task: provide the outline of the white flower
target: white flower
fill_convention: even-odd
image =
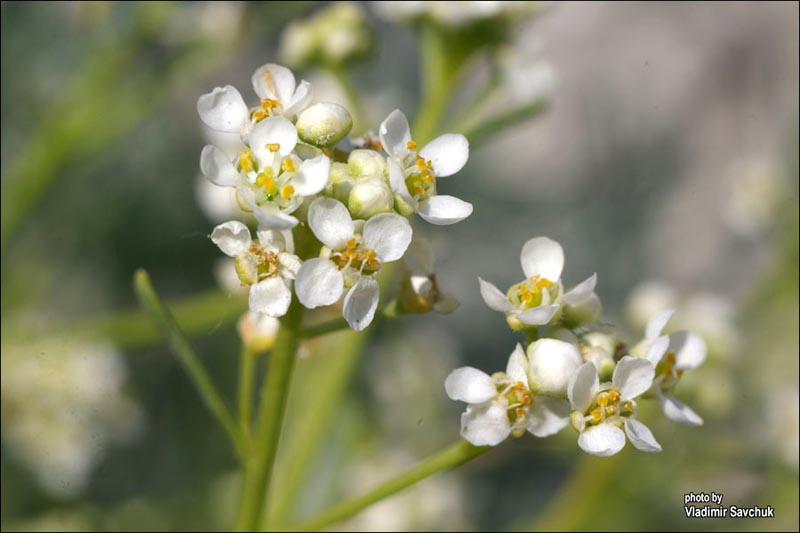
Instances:
[[[636,398],[649,390],[653,382],[654,370],[648,361],[627,355],[620,360],[614,371],[611,383],[600,384],[596,367],[590,361],[581,365],[571,379],[568,389],[569,400],[573,410],[570,417],[573,425],[580,433],[578,443],[581,449],[593,455],[607,456],[616,454],[625,446],[626,436],[637,449],[647,452],[660,452],[661,447],[647,427],[636,419],[637,409]],[[621,425],[626,429],[623,433]]]
[[[374,277],[380,270],[382,264],[400,259],[408,248],[412,235],[411,226],[405,218],[393,213],[383,213],[370,218],[359,231],[360,221],[354,222],[344,204],[330,198],[319,198],[310,205],[307,222],[315,235],[325,246],[319,258],[307,260],[298,271],[295,289],[300,302],[309,309],[330,305],[338,301],[346,287],[350,288],[344,299],[343,315],[352,329],[358,331],[367,327],[373,319],[379,299],[379,287]]]
[[[200,164],[201,170],[211,182],[219,186],[235,188],[240,207],[253,211],[261,226],[270,229],[290,229],[299,222],[292,214],[300,205],[305,197],[315,195],[324,189],[328,181],[331,163],[329,158],[323,154],[302,161],[293,151],[297,144],[297,132],[295,126],[288,120],[282,117],[268,117],[256,124],[250,134],[248,142],[250,147],[241,153],[233,163],[221,149],[209,144],[202,150]]]
[[[403,278],[400,294],[400,301],[403,308],[406,312],[417,313],[424,313],[431,309],[441,314],[448,314],[452,312],[458,307],[459,303],[456,299],[440,289],[436,275],[433,270],[433,254],[429,241],[417,236],[412,242],[405,256],[405,261],[407,268]]]
[[[254,354],[266,352],[272,348],[276,339],[280,324],[279,319],[262,313],[257,313],[250,311],[246,311],[240,318],[237,324],[237,330],[244,346]]]
[[[648,324],[644,340],[637,347],[646,347],[644,356],[654,368],[655,376],[651,390],[656,396],[665,415],[674,422],[695,425],[702,425],[703,419],[690,408],[673,397],[672,392],[685,372],[699,367],[705,359],[707,350],[706,345],[701,337],[691,332],[682,331],[668,335],[659,335],[674,311],[669,310],[658,314]]]
[[[237,89],[230,85],[223,87],[217,87],[209,93],[203,95],[198,99],[197,108],[199,116],[205,125],[214,130],[226,132],[237,133],[246,138],[253,125],[270,116],[283,116],[292,120],[309,105],[313,96],[311,84],[304,80],[298,85],[292,72],[285,67],[275,64],[265,64],[256,70],[252,77],[253,89],[260,99],[260,106],[249,110]]]
[[[464,367],[454,370],[445,380],[445,390],[451,399],[465,402],[469,404],[461,419],[461,435],[475,446],[497,445],[511,435],[520,436],[526,431],[538,437],[545,437],[556,433],[568,424],[569,404],[564,398],[570,377],[581,362],[577,348],[568,343],[552,339],[542,339],[529,346],[527,355],[519,343],[511,354],[505,371],[490,375],[471,367]]]
[[[469,155],[468,140],[461,134],[445,134],[436,138],[418,152],[416,143],[412,140],[407,119],[401,111],[395,109],[381,124],[379,132],[381,145],[390,156],[388,162],[390,184],[396,195],[401,213],[407,215],[418,212],[423,219],[435,225],[449,225],[465,219],[473,212],[472,204],[449,195],[436,195],[436,178],[450,176],[461,170],[466,163]]]
[[[597,280],[595,273],[565,294],[560,279],[564,264],[563,249],[559,243],[546,237],[537,237],[526,242],[522,249],[520,259],[523,271],[527,279],[511,287],[506,296],[492,283],[479,278],[481,296],[490,308],[505,313],[510,325],[517,330],[528,326],[538,326],[551,323],[562,305],[578,305],[592,298]]]
[[[287,311],[292,299],[290,284],[295,277],[301,265],[301,260],[291,252],[291,243],[287,243],[286,237],[279,232],[268,230],[258,230],[257,235],[258,239],[254,241],[247,226],[237,221],[231,221],[216,226],[211,235],[212,240],[222,252],[236,260],[236,269],[240,279],[244,284],[251,285],[249,296],[249,307],[251,311],[275,317],[283,316]]]

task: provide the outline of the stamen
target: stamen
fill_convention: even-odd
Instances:
[[[254,163],[252,151],[249,148],[240,154],[239,161],[239,165],[244,172],[252,172],[254,169]]]
[[[598,409],[594,409],[590,414],[594,422],[600,422],[603,417],[603,413]]]
[[[280,144],[278,143],[266,143],[265,146],[269,151],[273,153],[277,152],[280,148]]]
[[[282,187],[281,188],[280,193],[283,198],[288,200],[294,193],[295,191],[294,187],[291,184],[287,184]]]
[[[523,407],[520,407],[516,408],[515,412],[518,417],[521,417],[525,415],[525,410]]]
[[[412,140],[409,140],[406,144],[407,149],[410,150],[416,150],[417,146],[416,142]]]
[[[292,159],[287,157],[287,158],[283,160],[281,167],[284,171],[289,172],[295,172],[296,168],[294,163]]]

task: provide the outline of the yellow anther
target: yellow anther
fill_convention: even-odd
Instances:
[[[620,399],[620,393],[618,388],[614,388],[608,393],[608,397],[611,403],[618,403]]]
[[[544,288],[550,288],[555,284],[546,278],[536,277],[530,279],[534,284],[536,288],[541,291]]]
[[[634,410],[633,403],[632,401],[629,401],[625,403],[624,406],[628,411],[632,411]]]
[[[415,194],[419,195],[423,195],[425,191],[425,189],[420,185],[416,185],[414,188],[414,190]]]
[[[285,172],[295,172],[296,170],[295,164],[291,158],[287,158],[283,160],[281,167]]]
[[[597,398],[597,402],[600,406],[604,407],[608,405],[609,400],[607,395],[602,395]]]
[[[279,102],[275,100],[271,99],[263,99],[265,100],[261,100],[261,106],[264,111],[269,112],[273,109],[277,108],[279,106]]]
[[[414,140],[409,140],[408,142],[407,140],[406,146],[408,150],[416,150],[417,146],[417,145]]]
[[[524,416],[525,414],[525,409],[521,407],[517,407],[515,411],[517,416],[520,417]]]
[[[252,151],[249,148],[240,154],[239,161],[239,165],[244,172],[252,172],[254,169],[254,163]]]
[[[416,165],[420,170],[424,170],[426,169],[426,165],[425,161],[422,157],[418,156],[416,159]]]
[[[270,174],[262,173],[257,177],[256,182],[257,185],[263,188],[269,193],[274,192],[276,184],[274,179]]]
[[[346,245],[348,249],[355,249],[357,245],[356,239],[352,238],[347,241]]]
[[[427,171],[422,174],[422,179],[426,184],[430,185],[435,182],[435,177],[431,172]]]
[[[599,422],[603,419],[603,414],[600,409],[595,409],[590,413],[592,417],[593,422]]]
[[[278,143],[266,143],[265,146],[269,151],[273,153],[277,152],[280,148],[280,144]]]
[[[610,416],[614,414],[616,411],[616,407],[612,405],[605,408],[605,410],[606,414]]]
[[[294,187],[291,184],[287,184],[282,187],[281,186],[280,193],[281,195],[284,199],[288,199],[293,195],[295,191]]]
[[[525,392],[527,393],[523,393],[521,402],[525,405],[531,405],[532,401],[532,397],[529,393]]]

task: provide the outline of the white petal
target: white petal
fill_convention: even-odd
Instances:
[[[523,271],[527,278],[538,276],[554,282],[560,278],[564,264],[564,255],[562,247],[559,243],[546,237],[536,237],[526,242],[522,249],[520,258]]]
[[[625,431],[632,444],[639,450],[650,453],[660,452],[662,449],[647,426],[635,419],[630,418],[625,420]]]
[[[284,252],[278,253],[278,260],[280,267],[280,276],[286,279],[294,279],[299,271],[300,267],[302,266],[302,262],[298,256]]]
[[[401,197],[402,199],[416,210],[418,207],[418,203],[410,194],[404,178],[402,169],[397,162],[392,158],[388,158],[389,179],[390,185],[393,191]]]
[[[223,88],[217,87],[211,92],[200,96],[197,103],[197,111],[202,121],[210,128],[221,131],[239,133],[248,118],[248,109],[240,94],[233,86],[228,85]]]
[[[543,438],[557,433],[569,423],[570,405],[568,401],[563,399],[544,396],[535,396],[529,411],[527,428],[530,433],[537,437]]]
[[[239,180],[239,174],[226,154],[214,145],[206,145],[201,152],[200,167],[202,172],[210,181],[216,185],[226,187],[231,187],[236,186]]]
[[[278,276],[273,276],[251,286],[249,296],[249,309],[253,312],[266,314],[272,317],[278,317],[282,316],[286,313],[291,302],[291,292],[282,278]]]
[[[381,143],[385,151],[392,156],[405,154],[408,150],[407,145],[411,138],[408,122],[405,116],[401,111],[396,109],[384,120],[379,129],[379,135]]]
[[[319,193],[327,185],[330,172],[331,161],[326,155],[321,155],[314,158],[303,161],[299,166],[292,180],[296,193],[302,196],[310,196]]]
[[[363,231],[363,243],[366,247],[375,251],[382,262],[390,262],[400,259],[408,248],[412,238],[412,229],[407,219],[395,213],[384,213],[373,216],[366,222]]]
[[[581,449],[590,454],[600,456],[610,456],[615,454],[622,450],[626,441],[624,432],[617,427],[607,423],[601,423],[601,424],[587,428],[579,436],[578,443]]]
[[[271,162],[277,153],[283,158],[291,153],[297,143],[297,132],[295,126],[288,120],[279,116],[273,116],[265,119],[256,124],[250,134],[249,143],[253,153],[259,162]],[[266,145],[279,145],[278,152],[272,152]]]
[[[440,177],[446,177],[454,174],[463,168],[467,161],[469,156],[469,146],[467,138],[460,134],[445,134],[438,137],[426,145],[418,154],[427,161],[431,161],[435,176]]]
[[[257,237],[262,247],[268,247],[275,248],[278,252],[286,250],[286,236],[284,231],[271,229],[265,229],[259,228],[257,231]]]
[[[428,276],[427,275],[433,272],[433,252],[429,241],[419,235],[415,235],[405,255],[404,260],[407,267],[416,274]]]
[[[261,228],[277,230],[288,230],[294,228],[299,222],[297,218],[288,214],[282,212],[276,209],[268,208],[255,208],[253,212]]]
[[[659,394],[658,399],[665,416],[674,422],[679,423],[693,425],[703,425],[703,420],[696,412],[686,405],[669,395],[663,394]]]
[[[647,350],[645,356],[646,359],[655,367],[660,362],[667,350],[670,340],[669,336],[664,335],[655,339]]]
[[[577,347],[570,343],[555,339],[545,338],[538,340],[529,346],[527,350],[529,365],[529,371],[530,387],[533,392],[545,394],[551,396],[566,396],[568,387],[571,379],[582,363],[582,359]]]
[[[283,104],[289,103],[295,91],[295,78],[292,72],[288,68],[275,64],[265,64],[257,69],[252,76],[253,89],[260,99],[270,99],[277,100]]]
[[[587,362],[580,366],[570,380],[568,387],[568,397],[573,409],[583,414],[591,404],[599,388],[599,380],[596,368],[592,362]]]
[[[377,282],[371,278],[363,278],[351,288],[346,295],[343,306],[343,316],[353,331],[361,331],[367,327],[372,321],[379,301],[379,287]]]
[[[493,446],[502,442],[510,435],[511,427],[506,410],[503,406],[495,402],[487,402],[483,404],[469,406],[461,418],[461,436],[475,446]]]
[[[659,336],[674,313],[673,309],[666,310],[659,313],[650,319],[647,324],[645,332],[645,339],[654,339]]]
[[[597,276],[595,272],[593,275],[571,289],[563,295],[562,300],[569,305],[578,305],[589,299],[592,295],[595,289],[597,282]]]
[[[619,388],[621,399],[624,402],[634,398],[644,393],[651,387],[655,372],[654,366],[646,359],[630,356],[624,356],[617,364],[614,370],[612,380],[615,387]]]
[[[491,377],[487,374],[479,370],[472,367],[462,367],[452,371],[445,380],[445,389],[447,394],[451,399],[473,404],[479,404],[487,401],[497,395],[496,387]]]
[[[528,389],[528,379],[527,375],[528,371],[528,360],[524,350],[520,344],[518,343],[510,356],[507,364],[506,373],[514,382],[522,382]]]
[[[528,325],[544,325],[550,322],[560,307],[557,305],[543,305],[533,308],[532,308],[517,314],[516,318],[521,322]]]
[[[308,216],[308,222],[312,231],[321,242],[333,250],[340,250],[344,248],[348,240],[352,238],[355,230],[353,222],[348,210],[342,203],[330,198],[318,198],[310,205]]]
[[[707,351],[706,343],[699,335],[685,331],[680,331],[669,336],[669,350],[675,352],[676,356],[675,368],[679,370],[691,370],[700,366],[704,361],[706,357]]]
[[[250,231],[246,225],[238,221],[229,221],[215,227],[211,235],[211,239],[220,249],[225,254],[231,257],[235,257],[246,254],[252,242]]]
[[[288,105],[285,106],[284,113],[287,117],[292,118],[300,113],[307,108],[313,99],[313,90],[312,85],[303,79],[295,91]]]
[[[431,224],[440,225],[450,225],[462,221],[471,215],[473,211],[473,204],[448,195],[435,195],[419,203],[419,213],[422,218]]]
[[[295,291],[299,300],[305,307],[312,309],[317,307],[330,305],[339,300],[343,291],[343,276],[334,263],[328,259],[314,258],[304,262],[297,273],[295,283]]]
[[[513,305],[499,289],[493,284],[484,280],[479,277],[480,293],[485,303],[493,310],[501,312],[509,312],[514,309]]]

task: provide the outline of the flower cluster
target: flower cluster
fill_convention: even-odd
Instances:
[[[589,454],[606,456],[620,452],[628,439],[637,449],[647,452],[661,452],[661,447],[647,426],[637,419],[639,401],[652,398],[658,401],[665,416],[675,422],[693,425],[703,424],[697,413],[674,397],[674,390],[685,373],[698,367],[706,358],[706,344],[700,336],[686,331],[662,334],[674,312],[669,310],[658,313],[648,323],[642,340],[629,349],[615,336],[597,324],[602,308],[595,290],[597,279],[594,274],[568,291],[564,290],[560,277],[565,263],[561,245],[545,236],[530,239],[523,247],[520,259],[526,279],[511,286],[505,294],[492,284],[479,278],[481,295],[489,307],[504,314],[512,329],[526,331],[528,341],[527,347],[518,344],[509,359],[505,371],[490,375],[471,367],[456,368],[446,379],[445,388],[449,398],[469,404],[461,420],[462,436],[474,445],[496,445],[510,436],[518,437],[528,432],[540,438],[552,435],[571,424],[578,433],[578,446]]]
[[[232,189],[243,216],[251,214],[259,224],[254,237],[247,225],[237,219],[222,223],[213,229],[210,237],[223,253],[234,259],[239,282],[249,287],[249,309],[275,318],[285,315],[294,297],[308,309],[336,304],[343,297],[343,316],[353,330],[363,330],[375,317],[379,296],[377,277],[384,264],[403,258],[412,241],[412,228],[407,218],[416,213],[431,224],[448,225],[470,216],[472,205],[457,198],[437,193],[437,178],[454,175],[466,164],[470,150],[465,136],[446,133],[419,149],[403,113],[395,109],[380,126],[378,136],[349,139],[352,119],[347,109],[336,103],[324,102],[313,104],[312,84],[297,81],[291,70],[273,63],[257,68],[251,81],[259,102],[250,108],[234,86],[219,87],[199,98],[197,108],[201,120],[212,133],[238,136],[240,151],[232,156],[226,147],[209,144],[201,151],[200,169],[213,185]],[[409,285],[413,298],[440,312],[450,312],[457,304],[439,292],[428,263],[416,261],[415,267],[425,269],[426,284],[417,272]]]

